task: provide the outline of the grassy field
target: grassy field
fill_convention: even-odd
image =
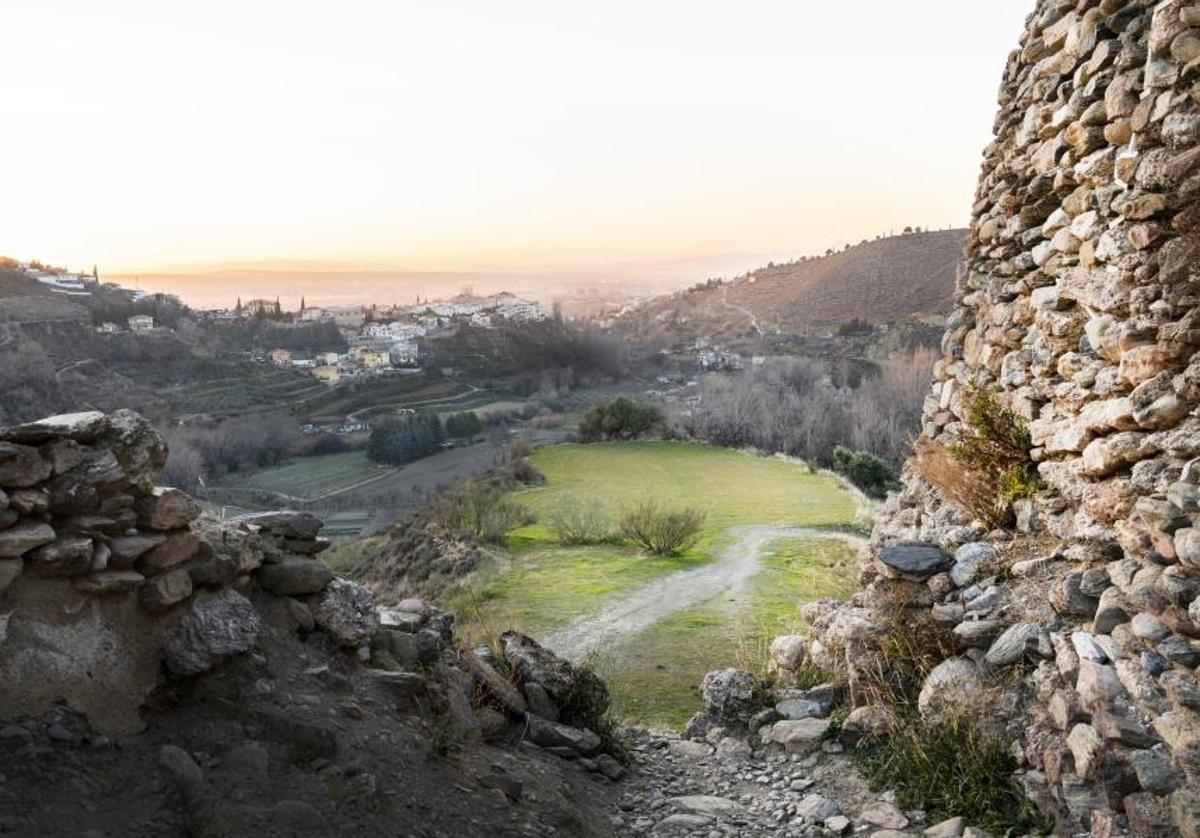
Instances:
[[[512,399],[504,400],[495,400],[493,394],[487,394],[492,400],[475,405],[466,405],[454,409],[438,410],[438,414],[443,420],[465,410],[471,410],[482,419],[494,414],[513,413],[525,407],[526,402]]]
[[[708,446],[661,442],[550,446],[536,450],[530,459],[547,477],[547,484],[516,495],[538,516],[538,522],[512,531],[490,566],[446,598],[468,638],[481,640],[512,625],[541,637],[670,572],[701,566],[731,541],[727,529],[750,524],[775,524],[837,530],[857,522],[857,500],[834,481],[797,463]],[[799,604],[819,597],[844,595],[852,585],[852,550],[837,539],[822,539],[785,539],[773,545],[745,597],[738,601],[710,601],[676,612],[644,632],[611,644],[596,665],[610,678],[619,713],[629,720],[658,724],[679,724],[699,706],[695,688],[705,671],[743,659],[759,659],[771,637],[796,627]],[[678,556],[651,558],[622,545],[567,547],[558,544],[545,521],[559,505],[595,498],[615,514],[623,504],[650,497],[672,506],[693,506],[707,511],[706,523],[695,546]]]
[[[847,598],[854,588],[855,552],[843,542],[831,539],[784,539],[774,544],[763,562],[763,570],[755,577],[748,601],[710,600],[694,608],[681,610],[620,645],[609,659],[598,658],[596,668],[609,673],[616,707],[623,716],[654,726],[680,727],[700,707],[695,690],[706,671],[729,666],[761,671],[765,663],[772,638],[804,630],[798,605],[821,598]]]
[[[707,511],[706,535],[737,524],[786,524],[800,526],[844,525],[855,521],[855,500],[827,476],[810,472],[802,465],[778,458],[756,456],[729,449],[697,444],[666,442],[575,444],[543,447],[534,452],[531,461],[546,475],[548,485],[523,492],[519,496],[536,514],[543,515],[570,497],[598,497],[614,507],[650,497],[674,506],[696,506]],[[550,537],[546,528],[537,525],[514,532],[515,537]]]
[[[222,485],[274,492],[304,499],[309,499],[350,486],[378,475],[386,471],[368,459],[363,451],[348,452],[301,458],[284,465],[252,473],[244,477],[224,480]]]

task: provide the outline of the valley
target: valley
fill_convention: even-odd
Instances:
[[[799,629],[799,605],[818,598],[843,595],[850,589],[871,506],[829,474],[813,473],[802,463],[689,443],[637,442],[543,447],[534,451],[529,462],[546,475],[546,486],[517,491],[513,497],[536,515],[536,522],[510,531],[482,569],[449,589],[444,599],[458,615],[465,638],[483,640],[503,624],[542,638],[548,647],[576,661],[590,661],[614,686],[617,712],[627,721],[678,727],[701,706],[693,685],[713,667],[737,664],[763,670],[770,639]],[[595,502],[609,520],[623,507],[646,499],[706,510],[706,519],[695,544],[677,555],[655,558],[623,544],[562,545],[548,523],[562,507]]]

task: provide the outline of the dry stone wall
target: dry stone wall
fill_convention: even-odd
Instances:
[[[949,446],[964,433],[972,388],[995,394],[1028,424],[1040,488],[1015,506],[1015,532],[990,533],[909,466],[903,491],[890,499],[876,528],[873,556],[854,604],[813,606],[809,654],[823,663],[853,666],[856,652],[878,626],[880,602],[905,588],[908,602],[954,632],[959,652],[931,672],[921,696],[922,709],[993,694],[1029,795],[1068,833],[1166,835],[1200,832],[1200,449],[1200,3],[1163,0],[1040,0],[1004,72],[994,142],[987,148],[957,297],[924,411],[923,437]]]
[[[320,625],[340,646],[364,646],[378,623],[373,604],[364,590],[338,579],[317,556],[329,543],[318,537],[321,522],[306,513],[269,512],[221,523],[201,516],[200,507],[183,492],[154,485],[167,457],[163,441],[145,419],[131,411],[74,413],[0,430],[0,686],[0,720],[39,715],[58,702],[65,702],[103,732],[124,734],[140,727],[138,708],[166,674],[185,676],[203,672],[227,657],[253,648],[261,621],[248,596],[277,596],[305,625]]]

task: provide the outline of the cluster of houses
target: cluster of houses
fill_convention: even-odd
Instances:
[[[268,352],[268,360],[278,366],[308,371],[316,378],[331,384],[349,377],[372,377],[419,369],[421,353],[419,341],[424,338],[452,333],[463,326],[488,329],[495,328],[504,322],[534,322],[548,319],[548,313],[537,304],[506,293],[485,297],[462,296],[450,301],[420,302],[414,305],[381,309],[377,307],[311,308],[302,302],[297,322],[333,322],[346,340],[350,350],[345,353],[299,353],[280,348]],[[244,317],[278,312],[279,301],[253,300],[245,304],[240,303],[234,314]]]
[[[352,346],[347,353],[327,352],[305,353],[279,348],[270,351],[266,357],[274,365],[308,372],[316,378],[330,384],[334,384],[346,378],[379,376],[389,372],[420,369],[416,354],[398,356],[393,354],[390,348],[366,345]]]
[[[157,327],[153,315],[138,314],[127,318],[128,331],[136,333],[146,333],[155,331]],[[106,321],[95,328],[97,332],[103,334],[113,334],[125,331],[116,323]]]
[[[17,262],[17,268],[29,277],[53,292],[69,296],[90,296],[99,283],[95,275],[71,273],[65,269],[49,267],[36,262]]]
[[[332,321],[340,328],[375,337],[397,337],[411,339],[454,329],[464,325],[480,328],[494,328],[501,322],[534,322],[548,319],[549,315],[538,303],[520,298],[510,293],[504,292],[486,297],[464,295],[448,301],[419,302],[413,305],[382,309],[376,306],[320,308],[303,305],[297,319],[302,322]],[[254,300],[242,307],[241,316],[253,316],[260,307],[268,312],[277,309],[278,301]]]

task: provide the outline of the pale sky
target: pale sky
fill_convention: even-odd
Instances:
[[[937,227],[966,223],[982,149],[988,143],[1001,72],[1034,0],[856,0],[852,2],[757,0],[385,0],[212,0],[190,4],[120,0],[40,0],[6,3],[0,11],[0,111],[6,116],[1,149],[0,254],[115,272],[185,264],[289,259],[381,263],[422,270],[585,265],[747,253],[806,253],[910,224]]]

